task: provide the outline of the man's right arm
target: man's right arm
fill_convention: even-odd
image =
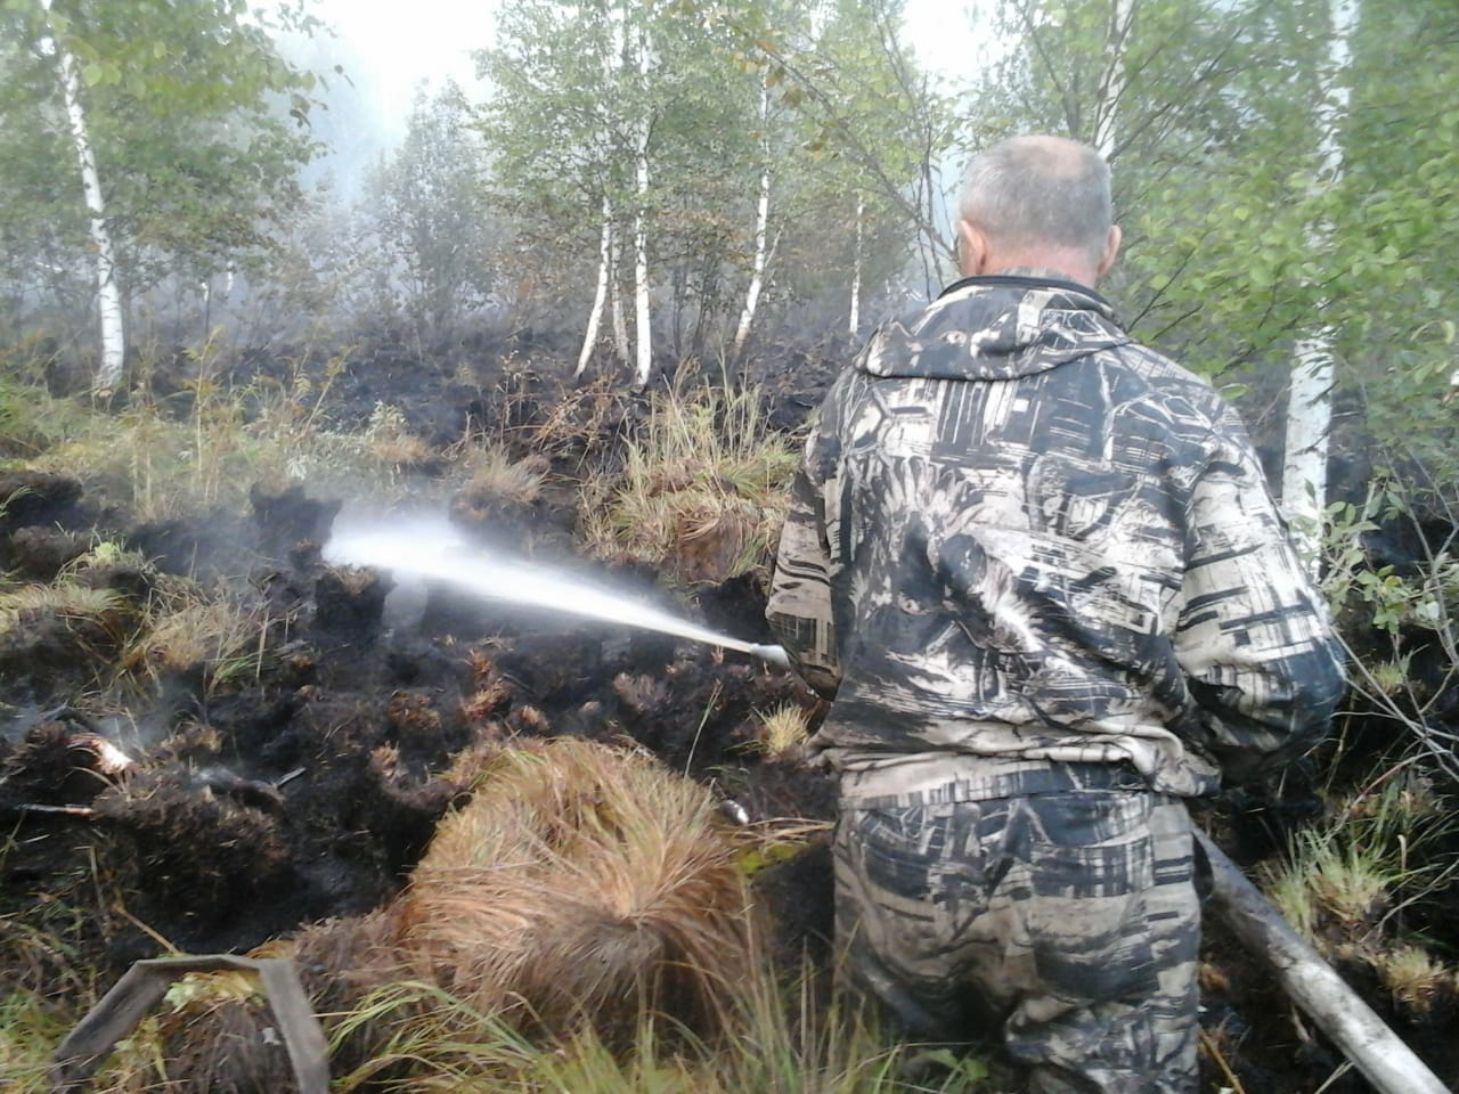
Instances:
[[[833,698],[841,682],[830,586],[831,566],[824,522],[825,506],[816,472],[829,439],[813,426],[801,467],[795,476],[788,510],[780,540],[767,610],[768,622],[799,675],[823,697]]]
[[[1187,555],[1175,649],[1190,690],[1200,708],[1205,738],[1202,743],[1219,763],[1226,778],[1240,781],[1257,775],[1273,762],[1298,755],[1322,738],[1345,685],[1342,659],[1322,597],[1298,559],[1266,485],[1262,469],[1234,412],[1228,412],[1218,431],[1215,445],[1192,489],[1187,516]]]

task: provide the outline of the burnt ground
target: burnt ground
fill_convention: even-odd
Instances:
[[[564,734],[637,744],[716,788],[750,819],[834,816],[832,785],[794,756],[768,757],[757,742],[758,716],[790,703],[819,719],[825,707],[792,676],[749,659],[642,632],[393,587],[387,576],[325,567],[318,555],[340,499],[254,489],[249,512],[139,526],[68,478],[0,470],[0,567],[30,582],[49,581],[84,554],[98,531],[150,560],[87,566],[75,581],[114,593],[114,607],[96,619],[34,611],[0,634],[0,917],[7,979],[38,988],[114,980],[131,962],[171,947],[190,952],[240,951],[311,922],[375,909],[401,887],[443,813],[468,792],[452,773],[453,758],[481,742]],[[378,399],[393,399],[424,438],[446,445],[471,426],[529,430],[558,469],[578,468],[589,455],[611,463],[613,440],[645,412],[642,400],[584,398],[553,375],[478,366],[475,383],[462,383],[462,361],[419,375],[387,347],[343,379],[334,412],[343,424],[360,424]],[[1214,923],[1207,928],[1203,1022],[1245,1090],[1316,1090],[1341,1061],[1276,992],[1270,976]],[[140,687],[118,688],[111,670],[164,575],[203,570],[227,576],[268,622],[251,672],[222,680],[208,665],[170,666]],[[755,885],[772,914],[781,961],[825,966],[831,922],[831,867],[823,838],[802,853],[759,872]],[[1230,795],[1210,806],[1208,819],[1243,866],[1268,856],[1315,813],[1316,773],[1271,789]],[[686,598],[641,569],[576,562],[577,566],[740,638],[765,641],[763,591],[748,577],[703,586]],[[1398,1011],[1369,973],[1354,967],[1354,982],[1451,1081],[1458,1079],[1452,990],[1423,1015]],[[830,370],[810,354],[758,367],[780,426],[800,425]],[[511,516],[510,539],[564,554],[573,523],[569,499],[557,496]],[[1459,890],[1452,887],[1410,915],[1440,946],[1455,945]],[[111,771],[99,738],[117,742],[138,761],[126,773]],[[1367,1090],[1351,1073],[1325,1089]],[[1230,1083],[1207,1058],[1209,1090]]]
[[[257,678],[240,687],[211,688],[200,666],[165,678],[152,708],[126,713],[146,725],[151,746],[138,752],[123,732],[119,743],[139,756],[138,768],[124,775],[103,775],[89,743],[123,712],[90,711],[74,694],[87,686],[89,664],[116,653],[103,624],[39,616],[13,627],[0,651],[12,717],[0,744],[0,813],[16,833],[3,860],[0,915],[21,913],[87,869],[125,893],[125,915],[87,945],[106,976],[157,950],[157,936],[194,953],[243,949],[309,921],[370,910],[396,890],[428,842],[438,817],[465,792],[449,773],[452,757],[476,742],[559,734],[638,743],[677,768],[719,783],[755,818],[830,815],[831,798],[821,777],[756,751],[757,714],[791,702],[815,711],[817,702],[794,677],[741,657],[549,614],[523,615],[432,593],[413,625],[387,625],[388,579],[372,571],[337,571],[319,563],[317,548],[297,541],[252,574],[256,594],[279,623]],[[314,531],[332,510],[300,495],[255,504],[255,544],[278,549],[296,531]],[[78,490],[70,483],[51,492],[55,504],[10,515],[6,541],[33,568],[26,529],[71,523]],[[707,605],[746,595],[746,585],[704,591]],[[29,805],[82,807],[89,816],[16,811]],[[38,498],[51,484],[38,479],[30,493]]]

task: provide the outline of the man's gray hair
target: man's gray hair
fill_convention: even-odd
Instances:
[[[1062,138],[1026,135],[1005,140],[977,154],[967,168],[959,206],[960,216],[985,232],[992,241],[1009,248],[1048,246],[1083,249],[1096,259],[1102,254],[1112,222],[1110,171],[1105,161],[1092,147]]]

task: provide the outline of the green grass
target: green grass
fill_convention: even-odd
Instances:
[[[350,1091],[378,1083],[390,1090],[492,1092],[503,1090],[611,1094],[782,1092],[800,1094],[879,1094],[889,1092],[982,1090],[989,1069],[978,1059],[908,1044],[893,1045],[873,1026],[835,1004],[822,1004],[805,981],[785,988],[765,972],[749,972],[727,1034],[713,1043],[702,1042],[665,1016],[641,1022],[630,1046],[615,1051],[589,1029],[559,1041],[541,1043],[432,985],[403,982],[375,992],[334,1029],[336,1048],[368,1024],[390,1029],[386,1047],[337,1081],[336,1090]]]
[[[1414,774],[1411,765],[1391,769],[1340,803],[1323,823],[1296,833],[1282,862],[1265,870],[1265,890],[1289,923],[1329,958],[1361,962],[1372,969],[1396,1002],[1415,1013],[1424,1013],[1441,993],[1454,991],[1454,974],[1403,928],[1403,911],[1443,890],[1459,866],[1444,849],[1454,824],[1428,779]]]
[[[51,1054],[78,1017],[72,1008],[27,988],[11,988],[0,994],[0,1087],[15,1094],[39,1094],[52,1089],[48,1075]]]
[[[336,1068],[332,1089],[339,1094],[356,1090],[496,1092],[591,1092],[597,1094],[740,1094],[747,1091],[792,1094],[907,1094],[988,1089],[988,1067],[978,1058],[912,1044],[892,1044],[877,1028],[836,1005],[819,1003],[807,983],[780,987],[766,974],[754,974],[728,1035],[712,1044],[699,1041],[665,1016],[641,1023],[630,1045],[614,1050],[589,1031],[561,1040],[541,1042],[432,985],[405,981],[371,993],[356,1010],[331,1023],[331,1050],[335,1052],[366,1025],[387,1029],[384,1048],[343,1074]],[[51,1089],[47,1074],[52,1052],[83,1013],[70,996],[48,996],[30,988],[17,988],[0,997],[0,1088],[20,1094],[40,1094]],[[94,1090],[131,1092],[165,1089],[156,1022],[147,1022],[106,1061]],[[161,1011],[178,1005],[171,998],[158,1005]]]

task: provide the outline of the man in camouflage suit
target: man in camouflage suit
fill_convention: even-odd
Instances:
[[[959,280],[910,324],[885,323],[828,392],[809,440],[780,547],[768,618],[803,676],[835,702],[814,744],[840,778],[841,813],[835,839],[837,931],[852,986],[879,999],[912,1037],[963,1040],[992,1028],[1037,1091],[1190,1091],[1196,1087],[1198,917],[1190,821],[1183,801],[1299,752],[1320,736],[1344,683],[1322,601],[1293,551],[1241,422],[1207,383],[1126,335],[1092,285],[1111,267],[1121,238],[1111,219],[1108,167],[1091,148],[1050,137],[1004,141],[973,160],[959,207]]]

